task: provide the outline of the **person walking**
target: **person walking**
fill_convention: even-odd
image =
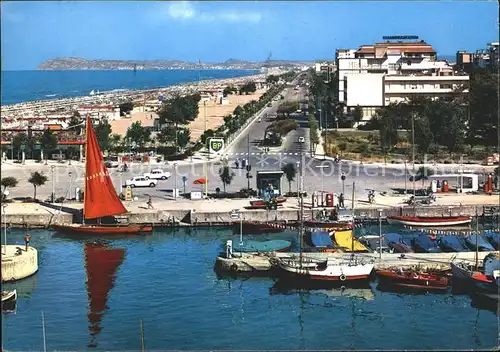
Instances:
[[[344,208],[344,196],[342,192],[339,196],[339,206],[340,208]]]
[[[147,202],[147,208],[150,209],[154,209],[153,205],[152,204],[152,198],[150,195]]]

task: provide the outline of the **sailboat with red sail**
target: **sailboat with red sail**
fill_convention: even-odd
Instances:
[[[98,243],[86,243],[84,248],[85,258],[85,265],[87,277],[87,292],[89,301],[88,312],[89,332],[92,339],[88,347],[96,347],[95,338],[103,328],[100,325],[104,313],[107,309],[107,303],[109,292],[113,287],[118,267],[123,263],[125,255],[125,249],[121,248],[108,248],[106,245]]]
[[[84,203],[83,214],[84,220],[99,219],[99,224],[82,224],[60,225],[53,225],[54,229],[59,232],[71,234],[98,235],[144,234],[152,232],[152,226],[148,225],[136,225],[132,224],[122,225],[118,224],[106,225],[100,223],[100,219],[104,217],[113,216],[128,213],[116,192],[106,167],[104,163],[103,158],[93,126],[89,116],[87,116],[86,127],[86,141],[85,154],[86,158],[85,173],[85,180]]]

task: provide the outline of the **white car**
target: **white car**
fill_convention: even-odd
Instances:
[[[157,180],[161,179],[162,180],[166,180],[171,177],[171,173],[160,169],[154,169],[150,171],[152,172],[146,173],[143,175],[147,180],[151,179],[155,179]]]
[[[125,185],[133,188],[138,187],[154,187],[158,184],[158,180],[152,179],[147,179],[142,176],[138,176],[140,177],[134,177],[130,180],[126,180]]]

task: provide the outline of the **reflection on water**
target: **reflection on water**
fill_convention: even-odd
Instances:
[[[105,244],[101,243],[86,243],[84,248],[87,279],[87,292],[89,300],[89,308],[88,315],[89,327],[88,327],[91,337],[91,341],[88,345],[89,349],[97,347],[95,337],[101,332],[102,328],[100,325],[103,315],[108,308],[106,304],[109,292],[114,285],[117,270],[124,260],[125,254],[125,249],[120,248],[116,249],[110,248]]]

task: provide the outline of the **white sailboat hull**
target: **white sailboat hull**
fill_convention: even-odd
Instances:
[[[369,277],[374,267],[374,263],[354,263],[332,262],[327,260],[326,262],[320,263],[314,266],[308,264],[304,266],[301,266],[299,261],[280,261],[279,266],[285,273],[290,274],[307,279],[314,280],[344,281],[363,280]]]

